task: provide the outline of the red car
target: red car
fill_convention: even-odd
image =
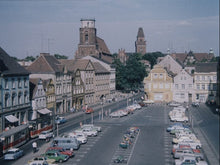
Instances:
[[[180,145],[179,148],[191,148],[190,145]],[[201,150],[199,149],[193,149],[193,152],[196,153],[201,153]],[[176,148],[175,150],[173,147],[173,151],[172,149],[173,153],[175,153]]]
[[[73,157],[74,156],[74,152],[69,150],[65,150],[64,148],[60,147],[50,147],[45,151],[51,151],[49,150],[58,151],[62,154],[70,156],[68,157]]]
[[[87,108],[85,112],[87,114],[93,113],[95,111],[91,108]]]

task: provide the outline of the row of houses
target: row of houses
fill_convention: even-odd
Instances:
[[[197,63],[194,65],[186,66],[182,65],[177,61],[171,55],[167,55],[155,65],[148,75],[144,80],[145,95],[146,99],[149,99],[155,101],[172,102],[170,101],[183,102],[196,102],[196,101],[205,103],[206,102],[210,103],[214,103],[216,99],[217,87],[217,62],[209,62]]]
[[[80,110],[87,105],[89,106],[96,103],[102,102],[101,98],[111,99],[114,98],[115,92],[115,69],[108,63],[97,58],[90,56],[75,60],[58,60],[53,56],[47,53],[43,53],[31,64],[25,68],[21,66],[0,47],[0,84],[1,89],[0,96],[0,105],[1,109],[0,116],[0,132],[6,131],[13,127],[17,127],[24,124],[27,124],[33,128],[33,134],[37,134],[34,131],[41,130],[45,128],[50,129],[49,127],[52,127],[52,120],[51,116],[53,116],[69,112],[72,110]]]

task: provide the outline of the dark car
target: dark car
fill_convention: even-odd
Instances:
[[[50,147],[46,150],[48,151],[52,151],[50,150],[54,151],[58,151],[62,154],[67,155],[70,157],[73,157],[74,156],[74,152],[70,150],[65,150],[64,148],[60,147]]]

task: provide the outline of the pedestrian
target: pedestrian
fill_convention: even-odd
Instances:
[[[34,141],[32,144],[33,152],[35,153],[37,150],[37,143]]]

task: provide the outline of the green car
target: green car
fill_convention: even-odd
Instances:
[[[47,152],[41,156],[44,156],[48,158],[49,159],[53,159],[57,162],[61,162],[60,163],[68,160],[69,158],[69,156],[67,155],[61,154],[60,152],[53,150],[49,150],[51,151],[47,151]]]
[[[181,132],[181,130],[177,129],[173,129],[175,130],[171,130],[170,133],[171,134],[173,134]],[[193,133],[192,132],[190,129],[184,129],[185,132]]]

